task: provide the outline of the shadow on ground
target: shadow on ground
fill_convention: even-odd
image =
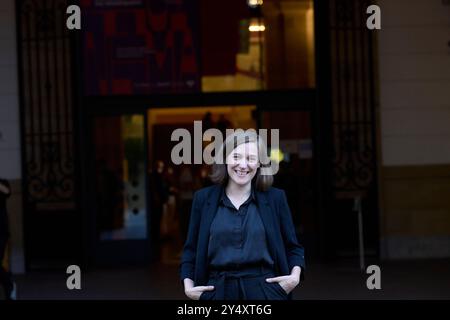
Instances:
[[[388,262],[380,263],[381,273],[381,290],[368,290],[366,286],[367,275],[359,270],[357,262],[353,261],[326,264],[316,263],[311,263],[307,266],[306,279],[294,292],[294,299],[304,300],[309,299],[450,299],[450,259],[443,260],[423,260]],[[66,286],[67,275],[63,272],[31,272],[24,275],[16,276],[18,291],[18,299],[22,300],[73,299],[94,299],[171,300],[185,299],[182,286],[178,276],[178,265],[173,263],[169,265],[165,264],[154,264],[148,267],[92,270],[82,272],[82,290],[68,290]]]

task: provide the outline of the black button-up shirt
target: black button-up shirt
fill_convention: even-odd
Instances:
[[[212,269],[235,269],[241,266],[263,264],[267,266],[273,266],[274,263],[267,246],[265,229],[260,216],[253,188],[249,198],[237,209],[235,207],[227,196],[224,189],[223,189],[216,215],[211,225],[208,252],[209,263]]]

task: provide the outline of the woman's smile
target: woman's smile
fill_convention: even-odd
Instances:
[[[238,177],[246,177],[249,173],[251,171],[245,170],[234,170]]]

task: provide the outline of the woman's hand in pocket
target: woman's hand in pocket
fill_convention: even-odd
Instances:
[[[193,286],[195,287],[187,288],[186,287],[185,292],[186,296],[193,300],[199,300],[202,293],[206,291],[210,291],[214,290],[214,286]]]
[[[288,294],[297,286],[299,282],[295,279],[295,277],[294,277],[290,275],[286,276],[282,276],[271,278],[266,279],[267,282],[272,283],[278,283],[286,293],[287,294]]]
[[[290,275],[282,276],[271,278],[267,278],[266,281],[270,283],[274,283],[274,282],[278,283],[287,294],[288,294],[299,284],[300,280],[300,274],[301,270],[298,266],[294,267]]]
[[[214,290],[214,286],[194,286],[194,282],[192,279],[186,278],[184,280],[184,289],[186,296],[193,300],[199,300],[201,295],[204,291],[209,291]]]

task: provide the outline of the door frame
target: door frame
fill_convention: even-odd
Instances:
[[[102,241],[98,239],[97,228],[97,215],[95,195],[95,147],[93,138],[95,133],[93,131],[95,118],[100,117],[113,117],[129,115],[139,115],[143,116],[144,122],[144,165],[147,169],[148,161],[147,148],[148,144],[147,125],[147,117],[144,111],[139,112],[125,108],[108,112],[92,109],[87,114],[85,129],[85,146],[87,146],[88,152],[86,152],[85,167],[87,170],[85,176],[87,180],[85,185],[84,194],[86,202],[89,203],[88,209],[84,211],[84,230],[89,230],[85,234],[85,242],[87,245],[85,248],[85,264],[97,266],[107,266],[126,265],[143,264],[151,260],[150,233],[150,203],[148,195],[148,179],[145,179],[145,186],[144,186],[146,198],[145,202],[146,206],[146,222],[147,237],[145,240],[135,239],[124,240]],[[136,251],[142,254],[132,254]],[[118,252],[121,258],[117,259]]]
[[[206,107],[210,108],[226,106],[255,105],[257,114],[262,111],[273,110],[284,111],[310,111],[313,135],[313,144],[315,149],[316,142],[314,137],[316,130],[315,120],[316,90],[311,88],[306,90],[278,90],[255,92],[222,92],[168,95],[132,96],[98,97],[85,97],[83,102],[84,124],[84,145],[90,149],[85,153],[84,162],[85,174],[83,175],[87,180],[83,189],[83,195],[88,209],[84,211],[84,230],[88,230],[88,234],[85,240],[85,264],[90,265],[95,264],[97,254],[96,237],[95,211],[92,186],[94,168],[92,158],[94,149],[92,128],[95,117],[102,116],[118,116],[134,114],[144,115],[145,135],[145,163],[148,167],[148,151],[150,147],[148,139],[148,124],[147,111],[156,108]],[[132,240],[124,240],[122,244],[115,245],[119,251],[129,248]],[[147,219],[149,228],[151,222],[149,211],[151,207],[147,196]],[[99,256],[107,264],[113,263],[111,258]],[[315,194],[320,191],[318,181],[315,181]],[[133,262],[144,263],[152,260],[152,254],[148,259]],[[134,259],[124,259],[124,262],[132,263]],[[260,127],[259,117],[257,115],[256,122],[258,127]],[[109,249],[111,253],[117,254],[117,250]],[[146,195],[150,187],[146,184]],[[149,251],[152,243],[148,243]],[[314,168],[318,167],[314,163]]]

